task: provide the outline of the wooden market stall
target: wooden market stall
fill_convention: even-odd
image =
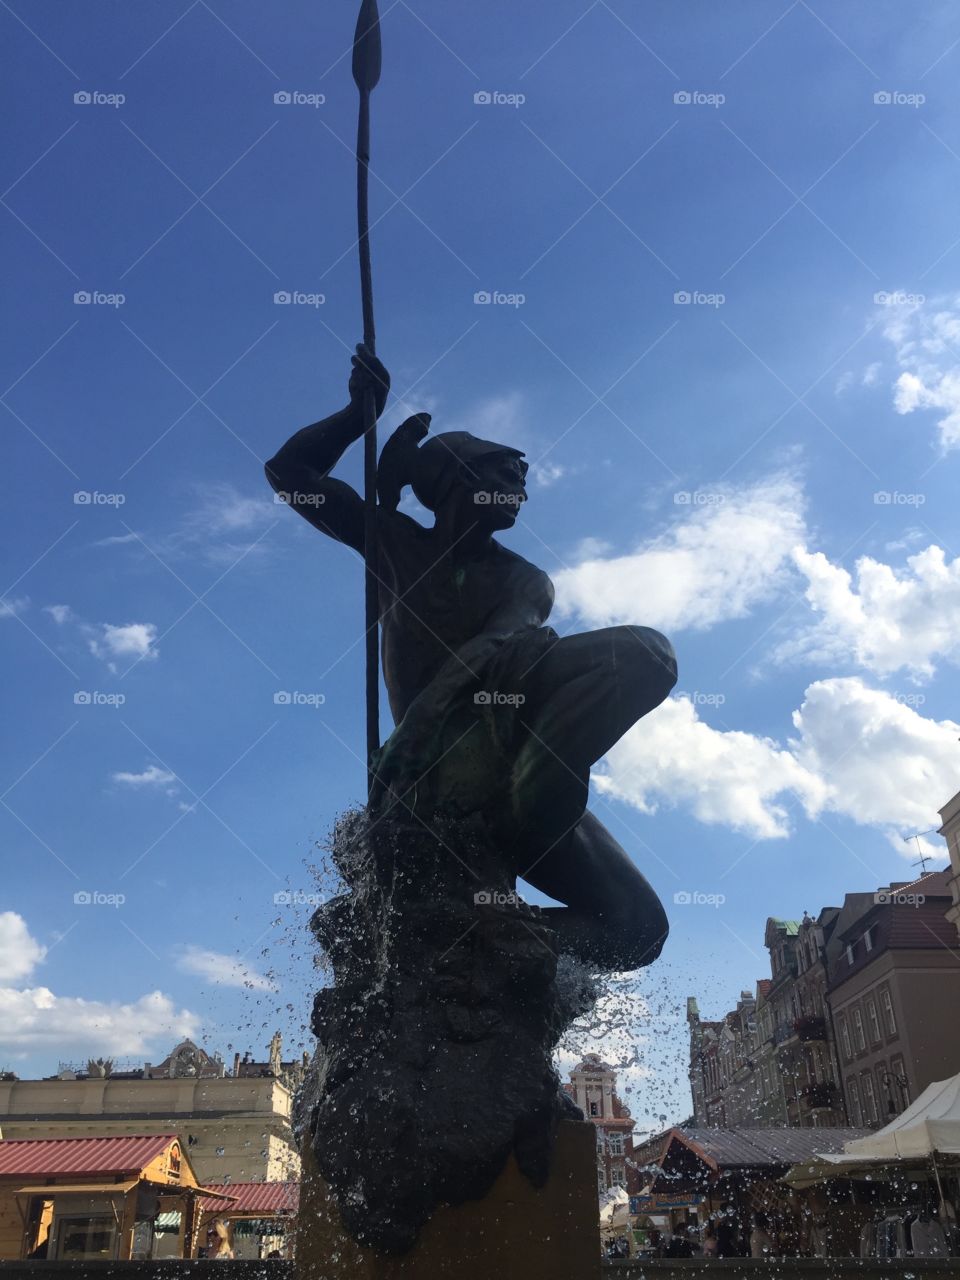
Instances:
[[[199,1201],[198,1238],[200,1248],[212,1248],[211,1256],[229,1256],[241,1258],[293,1257],[294,1225],[299,1204],[300,1184],[293,1181],[267,1181],[258,1183],[232,1183],[223,1187],[206,1188],[212,1195]],[[231,1198],[228,1202],[216,1193],[227,1191]],[[217,1241],[226,1241],[226,1248]]]
[[[180,1212],[177,1256],[194,1256],[198,1202],[201,1196],[229,1203],[230,1195],[218,1189],[201,1188],[175,1134],[94,1138],[0,1140],[0,1259],[101,1260],[151,1259],[155,1256],[155,1225],[161,1213]]]

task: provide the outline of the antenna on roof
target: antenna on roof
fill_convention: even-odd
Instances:
[[[921,837],[933,833],[937,829],[930,829],[921,833],[916,833],[903,837],[903,842],[908,843],[912,840],[916,841],[917,850],[919,855],[918,861],[910,864],[914,866],[920,865],[922,875],[926,874],[926,861],[930,859],[932,855],[926,855],[923,851],[920,841]]]

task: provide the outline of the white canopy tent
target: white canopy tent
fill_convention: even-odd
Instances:
[[[783,1180],[796,1187],[808,1186],[828,1178],[851,1175],[857,1170],[867,1170],[905,1160],[932,1161],[936,1172],[935,1155],[960,1155],[960,1074],[945,1080],[930,1084],[910,1107],[885,1127],[864,1137],[845,1143],[842,1152],[835,1154],[818,1154],[814,1160],[795,1165]]]

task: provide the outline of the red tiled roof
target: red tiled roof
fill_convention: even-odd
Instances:
[[[199,1203],[201,1210],[233,1214],[240,1213],[252,1213],[268,1215],[296,1214],[298,1208],[300,1187],[298,1182],[267,1181],[260,1183],[231,1183],[216,1187],[212,1186],[208,1190],[228,1193],[232,1198],[230,1204],[216,1198],[200,1198]]]
[[[137,1173],[164,1151],[177,1135],[124,1136],[93,1138],[23,1139],[0,1140],[0,1177],[23,1176],[53,1177],[68,1174],[75,1176],[88,1176]]]

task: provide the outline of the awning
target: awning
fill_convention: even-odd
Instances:
[[[14,1195],[41,1195],[48,1199],[63,1194],[91,1194],[95,1195],[112,1194],[125,1194],[138,1185],[139,1178],[123,1183],[48,1184],[22,1187],[15,1190]]]

